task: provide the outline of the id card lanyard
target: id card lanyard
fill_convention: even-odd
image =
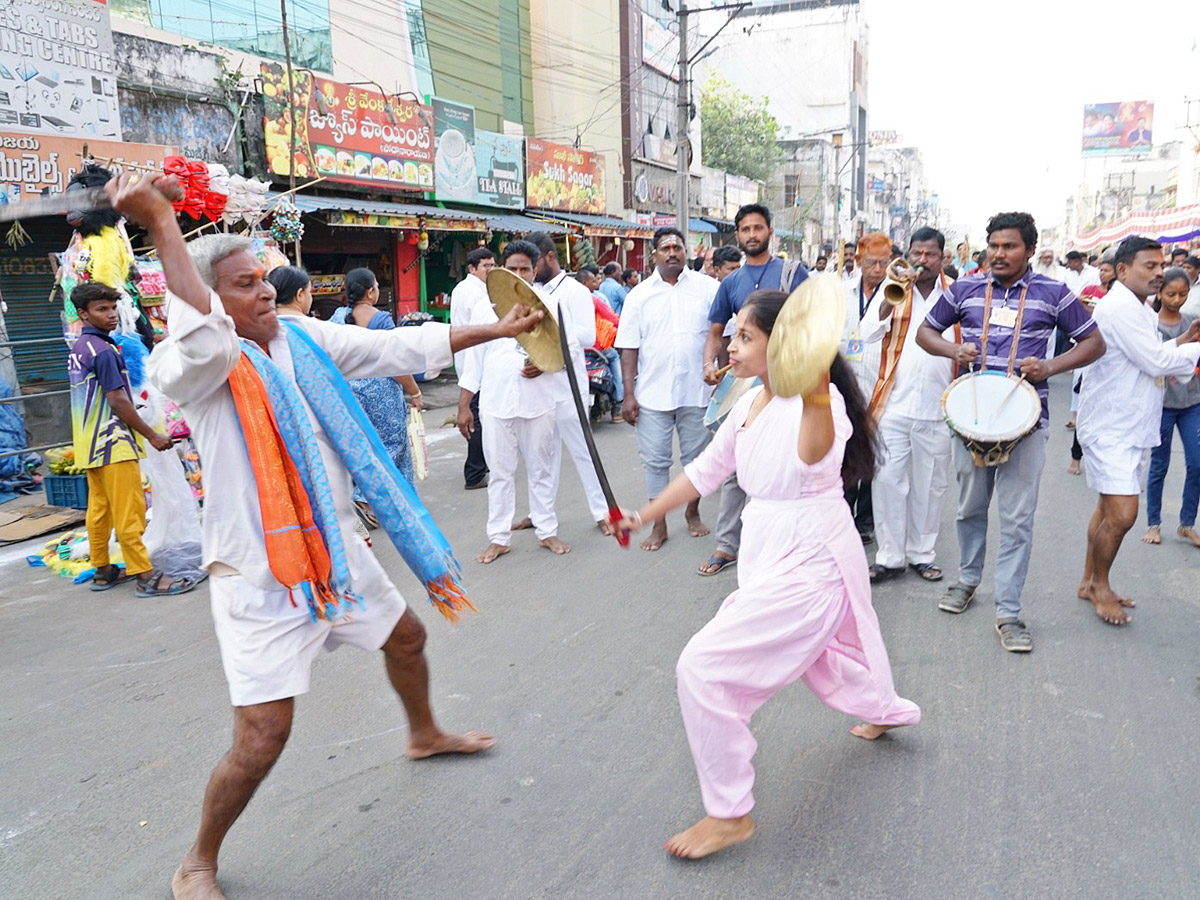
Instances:
[[[1013,327],[1012,345],[1010,349],[1007,367],[1007,375],[1012,376],[1016,361],[1018,344],[1022,326],[1023,317],[1028,289],[1028,282],[1021,287],[1015,321]],[[987,368],[987,355],[989,330],[992,314],[993,281],[989,278],[985,294],[985,311],[984,322],[981,337],[980,372]]]

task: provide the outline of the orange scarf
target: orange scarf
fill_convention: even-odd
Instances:
[[[896,372],[908,331],[912,325],[913,297],[914,283],[910,282],[906,288],[904,301],[892,312],[892,327],[885,334],[882,341],[880,366],[874,390],[870,399],[869,410],[876,420],[880,418],[895,383]],[[944,273],[939,275],[942,293],[946,292],[950,283]],[[953,361],[951,364],[953,378]]]
[[[318,618],[329,618],[327,608],[337,608],[331,586],[331,560],[321,534],[314,520],[311,506],[297,469],[283,441],[262,379],[244,352],[228,380],[243,429],[251,465],[255,475],[269,566],[274,577],[286,587],[311,586],[314,595],[312,606]]]

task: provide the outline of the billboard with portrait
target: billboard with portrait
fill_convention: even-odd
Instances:
[[[1127,101],[1085,105],[1083,119],[1082,154],[1086,156],[1115,154],[1142,155],[1149,153],[1152,147],[1153,103],[1146,101]]]

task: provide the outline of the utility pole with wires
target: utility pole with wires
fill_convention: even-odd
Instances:
[[[296,126],[296,110],[294,86],[294,73],[290,48],[287,18],[286,0],[280,0],[282,33],[285,55],[288,89],[288,104],[290,125],[289,158],[288,168],[289,182],[289,195],[294,197],[296,188],[296,179],[295,166],[297,131]],[[302,265],[302,254],[299,239],[295,243],[296,265]]]

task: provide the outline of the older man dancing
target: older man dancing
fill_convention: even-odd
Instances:
[[[495,325],[463,328],[439,326],[383,331],[344,328],[310,319],[278,319],[274,291],[244,238],[222,234],[193,242],[190,257],[168,200],[145,178],[121,174],[106,187],[115,209],[146,226],[162,260],[170,293],[170,336],[156,351],[150,363],[150,380],[182,406],[208,469],[220,475],[210,481],[204,524],[204,566],[209,570],[212,612],[234,711],[234,744],[212,774],[205,794],[199,832],[171,883],[175,900],[221,900],[216,878],[218,853],[225,836],[279,756],[290,733],[295,697],[308,691],[311,664],[322,650],[345,644],[383,652],[387,674],[407,713],[410,727],[407,755],[417,759],[441,753],[471,753],[491,747],[495,741],[484,733],[450,734],[439,729],[430,708],[424,630],[363,541],[353,536],[351,477],[365,490],[383,525],[436,602],[448,605],[449,616],[466,601],[457,588],[457,567],[446,543],[395,470],[342,379],[403,374],[448,366],[453,351],[532,327],[539,317],[520,307]]]

